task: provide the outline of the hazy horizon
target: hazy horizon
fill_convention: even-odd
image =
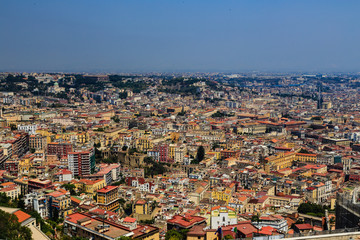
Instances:
[[[208,1],[117,1],[113,0],[105,1],[44,1],[15,0],[0,2],[0,25],[3,35],[0,39],[0,71],[23,72],[105,72],[118,73],[132,72],[136,73],[159,72],[221,72],[234,73],[258,71],[263,72],[360,72],[360,52],[358,48],[360,33],[358,26],[360,17],[356,10],[360,7],[360,1],[321,0],[317,1],[304,0],[294,1],[283,0],[273,1],[260,0]]]

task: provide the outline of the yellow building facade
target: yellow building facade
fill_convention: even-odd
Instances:
[[[300,153],[296,153],[295,158],[296,161],[305,162],[311,162],[315,163],[317,160],[317,155],[315,154],[310,154]]]
[[[231,198],[232,192],[231,190],[227,188],[223,191],[212,191],[211,196],[212,194],[212,199],[215,199],[224,201],[228,204]]]
[[[100,208],[105,210],[112,211],[117,211],[119,208],[119,198],[118,187],[116,186],[107,186],[103,188],[98,190],[97,193],[97,202]]]
[[[139,139],[138,139],[136,143],[136,146],[137,150],[142,151],[147,151],[153,148],[153,145],[151,139],[144,137]]]
[[[270,166],[271,169],[276,171],[281,169],[291,167],[291,166],[294,160],[295,162],[296,157],[295,152],[287,152],[283,153],[278,153],[275,155],[270,156],[266,158],[267,161]],[[269,168],[268,170],[270,170]]]

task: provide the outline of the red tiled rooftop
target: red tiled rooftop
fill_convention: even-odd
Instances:
[[[182,226],[182,227],[187,228],[193,225],[199,223],[207,221],[205,220],[207,219],[202,217],[196,216],[192,216],[184,217],[179,215],[175,215],[173,218],[167,221],[169,223],[171,223]]]
[[[75,213],[73,214],[67,215],[66,220],[71,221],[69,222],[77,223],[78,220],[86,218],[87,216],[82,215],[84,214],[79,213]]]
[[[30,218],[31,216],[28,214],[20,210],[17,211],[13,214],[16,215],[17,219],[18,217],[18,222],[21,223],[26,220]]]
[[[107,186],[103,188],[98,190],[97,192],[100,193],[107,193],[119,187],[117,186]]]
[[[64,195],[65,194],[59,191],[55,191],[53,192],[45,195],[51,196],[56,198],[57,197]]]
[[[300,230],[306,230],[313,229],[313,226],[309,224],[295,224],[296,227]]]
[[[136,218],[135,218],[128,217],[124,218],[123,222],[134,223],[136,220]]]
[[[146,201],[144,200],[139,200],[135,203],[141,205],[146,204]]]

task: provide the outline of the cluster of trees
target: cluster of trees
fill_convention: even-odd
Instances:
[[[98,146],[94,146],[95,148],[95,161],[96,163],[100,163],[102,160],[102,151],[98,149],[100,146],[100,142]]]
[[[122,184],[125,184],[125,179],[123,176],[120,181],[114,182],[110,185],[114,186],[118,186]]]
[[[68,90],[70,87],[74,87],[60,82],[59,86],[64,87],[66,91],[60,93],[54,94],[47,92],[48,88],[54,85],[53,81],[48,83],[39,82],[35,77],[31,76],[26,77],[22,75],[19,75],[15,76],[10,74],[5,78],[4,82],[5,84],[0,85],[0,91],[5,91],[16,92],[27,91],[31,92],[35,95],[39,95],[44,96],[42,95],[50,96],[58,98],[65,99],[69,100]],[[26,85],[24,86],[19,83],[25,83]],[[53,106],[51,107],[55,107],[57,106]]]
[[[178,114],[178,116],[185,116],[186,112],[184,109],[184,107]]]
[[[39,213],[33,210],[25,210],[25,212],[26,212],[34,218],[36,219],[36,223],[39,224],[40,224],[41,231],[51,238],[55,236],[56,233],[55,230],[60,233],[61,233],[63,229],[61,225],[63,223],[63,219],[59,218],[59,214],[58,210],[53,212],[53,216],[52,219],[45,220],[41,217]]]
[[[105,129],[101,127],[98,128],[93,130],[99,132],[104,132]]]
[[[119,98],[122,99],[126,99],[128,96],[127,92],[122,92],[120,93],[119,94]]]
[[[298,212],[301,213],[306,214],[319,217],[324,217],[325,215],[325,210],[329,208],[326,206],[319,205],[314,203],[306,202],[308,203],[303,203],[299,205]]]
[[[290,93],[274,93],[276,94],[272,94],[283,98],[289,97],[291,97],[289,98],[294,97],[306,99],[311,99],[315,101],[316,99],[317,101],[317,95],[311,95],[301,94],[301,95]]]
[[[63,222],[63,219],[59,218],[59,213],[57,209],[52,213],[53,218],[46,221],[41,217],[39,213],[31,209],[25,209],[25,204],[23,200],[23,196],[21,194],[18,199],[13,200],[4,193],[0,193],[0,206],[14,208],[18,208],[27,213],[36,219],[37,224],[40,224],[41,231],[45,233],[47,236],[52,237],[55,235],[55,228],[60,234],[63,228],[59,225]],[[31,233],[30,238],[26,238],[26,235],[19,235],[19,237],[13,235],[12,230],[14,228],[20,231],[26,232],[26,229],[20,228],[16,225],[9,224],[11,225],[6,225],[7,223],[1,221],[8,219],[12,219],[5,215],[2,214],[0,210],[0,229],[6,229],[2,226],[9,228],[9,232],[0,231],[0,239],[31,239]],[[7,238],[2,236],[8,236]]]
[[[205,150],[203,146],[199,146],[197,150],[196,158],[190,163],[194,164],[198,164],[204,159],[205,155]]]
[[[165,240],[186,240],[187,238],[187,233],[190,231],[187,229],[183,229],[178,231],[173,229],[167,231],[165,236]]]
[[[214,149],[219,148],[221,147],[219,143],[220,142],[215,142],[212,147],[212,150],[216,150]]]
[[[163,87],[158,90],[160,91],[173,94],[179,94],[184,96],[195,95],[193,96],[198,95],[199,91],[198,87],[192,85],[195,83],[202,81],[207,81],[203,79],[191,78],[190,79],[185,81],[184,78],[175,78],[173,79],[164,79],[162,82]]]
[[[96,92],[104,89],[104,83],[91,78],[86,78],[82,75],[75,75],[75,80],[74,87],[76,88],[87,87],[89,91],[94,92]]]
[[[203,99],[207,102],[208,102],[218,105],[218,102],[222,100],[219,98],[207,98],[209,97]]]
[[[132,129],[133,128],[138,127],[138,123],[137,120],[132,119],[132,120],[129,121],[129,124],[128,129]]]
[[[136,76],[128,76],[114,75],[110,75],[108,79],[112,82],[113,86],[122,89],[128,89],[134,92],[135,93],[139,93],[144,90],[146,90],[149,86],[150,85],[145,82],[141,81],[135,81],[134,79],[138,77]],[[126,98],[124,94],[119,98]]]
[[[70,192],[70,195],[78,195],[76,191],[75,192],[76,187],[75,185],[70,183],[65,183],[67,184],[63,184],[61,187],[66,189],[66,190]]]
[[[151,157],[145,157],[144,160],[144,162],[151,166],[146,166],[144,169],[144,173],[145,177],[152,177],[155,175],[163,174],[167,171],[165,166],[166,164],[154,161]]]
[[[103,160],[103,155],[101,150],[99,150],[100,146],[100,143],[96,143],[98,144],[94,144],[95,150],[95,159],[96,163],[110,163],[108,164],[114,163],[118,163],[119,161],[117,156],[113,154],[109,154],[111,155],[107,158],[104,158]]]
[[[120,162],[119,161],[116,155],[111,154],[108,158],[104,158],[101,162],[109,164],[116,163]]]
[[[64,107],[64,105],[60,103],[52,103],[52,104],[48,106],[51,108],[59,108]]]
[[[122,208],[127,216],[130,216],[132,213],[133,207],[132,209],[132,204],[130,203],[126,203],[126,200],[122,198],[120,198],[119,201],[119,203]]]
[[[149,220],[140,220],[140,224],[154,224],[155,222],[155,220],[153,219]]]
[[[111,118],[115,123],[119,123],[120,121],[119,117],[115,115],[116,116],[111,117]]]
[[[218,111],[210,116],[213,118],[220,118],[234,116],[234,114],[228,114],[224,112],[222,112]]]
[[[312,120],[318,120],[316,121],[322,120],[322,117],[320,116],[315,116],[310,119]]]
[[[23,91],[27,91],[34,92],[34,94],[39,95],[45,95],[45,93],[48,88],[48,87],[53,86],[53,83],[40,83],[34,78],[36,77],[30,76],[26,77],[22,75],[19,75],[15,76],[10,74],[5,78],[4,82],[5,84],[0,85],[0,91],[18,92]],[[18,85],[21,83],[26,83],[28,87],[22,87],[24,86]]]
[[[32,235],[30,230],[28,227],[22,226],[21,225],[18,221],[17,217],[15,215],[7,213],[1,210],[0,211],[0,230],[1,228],[0,235],[0,239],[5,239],[24,240],[30,240],[32,239]]]
[[[159,89],[160,92],[164,92],[172,94],[179,94],[183,96],[187,96],[194,95],[192,96],[198,95],[199,92],[198,87],[194,86],[183,86],[185,87],[180,87],[176,89],[162,88]]]
[[[298,152],[301,153],[307,154],[311,154],[313,153],[308,151],[308,150],[301,148],[302,149]]]
[[[4,193],[0,193],[0,206],[7,207],[15,208],[19,208],[24,209],[25,205],[25,203],[23,199],[22,201],[23,196],[21,194],[17,199],[13,200]]]

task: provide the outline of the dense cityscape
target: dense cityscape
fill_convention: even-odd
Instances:
[[[360,203],[360,74],[291,73],[156,73],[138,74],[32,73],[2,72],[0,76],[0,209],[1,229],[9,229],[0,233],[0,238],[17,239],[50,239],[193,240],[238,239],[359,239]]]

